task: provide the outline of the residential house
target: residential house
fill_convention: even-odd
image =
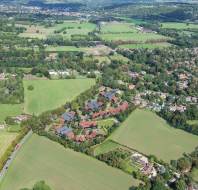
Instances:
[[[65,122],[70,122],[74,120],[75,118],[75,112],[73,111],[69,112],[64,112],[66,113],[62,114],[61,119]]]

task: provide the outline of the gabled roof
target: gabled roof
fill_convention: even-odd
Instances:
[[[70,132],[72,132],[72,129],[65,126],[63,127],[62,127],[56,130],[57,133],[61,135],[64,135],[65,133],[65,135]]]
[[[103,96],[108,99],[111,100],[113,99],[117,91],[117,89],[113,89],[113,90],[106,92],[103,93]]]
[[[75,112],[71,111],[72,112],[64,112],[66,113],[62,114],[62,118],[66,121],[73,121],[75,116]]]
[[[90,100],[92,101],[87,102],[86,107],[88,109],[95,110],[100,109],[98,108],[102,105],[95,100]]]

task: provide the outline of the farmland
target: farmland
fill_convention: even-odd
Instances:
[[[47,139],[46,138],[33,135],[28,141],[22,148],[18,154],[14,161],[10,167],[1,185],[1,190],[14,189],[19,189],[23,187],[28,187],[32,186],[35,182],[41,179],[45,180],[53,189],[91,190],[91,189],[102,190],[117,190],[124,189],[128,190],[130,186],[137,185],[138,181],[134,180],[131,176],[126,174],[119,170],[108,166],[107,165],[92,158],[68,149],[64,149],[62,146]]]
[[[45,111],[57,108],[58,107],[71,100],[78,95],[84,91],[90,88],[95,83],[94,80],[90,79],[71,79],[69,80],[25,80],[24,83],[25,99],[25,103],[24,108],[26,113],[34,113],[37,115]],[[34,90],[30,91],[27,89],[30,84],[34,87]]]
[[[18,115],[22,113],[22,105],[20,104],[12,104],[14,105],[10,104],[0,104],[0,123],[2,123],[5,119],[7,116],[14,116]]]
[[[153,154],[165,161],[168,162],[172,159],[176,159],[182,156],[184,152],[188,153],[192,151],[197,145],[198,141],[198,137],[180,130],[172,128],[161,118],[156,115],[152,112],[144,110],[135,110],[127,119],[122,125],[122,126],[115,131],[110,138],[115,141],[134,149],[138,150],[146,154]]]
[[[162,48],[171,46],[171,44],[165,42],[163,43],[149,43],[143,44],[145,43],[139,44],[126,44],[118,46],[121,48],[134,49],[146,48],[151,49],[158,48]]]
[[[96,26],[94,24],[86,22],[74,21],[66,21],[60,24],[54,24],[54,26],[48,27],[46,27],[42,25],[37,24],[33,25],[19,24],[16,26],[25,27],[26,29],[26,31],[19,35],[22,37],[35,38],[44,39],[48,37],[50,35],[52,35],[58,32],[58,34],[61,34],[64,38],[68,39],[71,38],[71,35],[79,34],[82,35],[86,35],[90,32],[94,30]]]
[[[185,23],[173,22],[165,22],[161,24],[162,26],[162,28],[171,29],[183,30],[194,29],[198,29],[198,24]]]
[[[11,143],[15,138],[17,135],[17,133],[15,133],[7,132],[7,131],[3,129],[1,130],[0,131],[0,159],[1,157],[4,153],[7,148],[8,148]]]

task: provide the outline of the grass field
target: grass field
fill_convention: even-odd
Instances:
[[[108,140],[106,141],[101,144],[97,145],[93,147],[94,153],[95,156],[106,153],[120,147],[120,145],[115,142],[111,140]]]
[[[55,190],[93,190],[93,186],[95,190],[129,190],[129,187],[133,185],[137,185],[138,181],[134,180],[130,175],[128,175],[117,169],[110,167],[103,163],[97,160],[87,156],[80,153],[75,152],[69,149],[64,148],[57,143],[51,141],[46,138],[33,135],[28,141],[21,149],[14,161],[10,167],[0,187],[1,190],[12,190],[10,189],[18,190],[23,187],[31,187],[36,181],[40,180],[44,180]]]
[[[24,83],[25,101],[24,108],[26,113],[30,113],[31,114],[35,113],[37,115],[45,111],[57,108],[58,107],[71,100],[78,95],[84,91],[90,88],[95,82],[95,80],[91,79],[71,79],[67,80],[25,80]],[[31,85],[35,88],[32,92],[27,89],[29,85]]]
[[[133,27],[135,26],[129,23],[114,22],[110,22],[110,23],[103,24],[101,28],[101,33],[122,33],[135,32],[137,31],[135,27]]]
[[[191,173],[193,179],[197,182],[198,182],[198,169],[193,169]]]
[[[167,39],[166,37],[158,34],[152,33],[148,33],[137,32],[133,33],[126,33],[114,34],[108,33],[102,34],[100,35],[103,40],[108,41],[127,41],[142,42],[146,42],[152,40],[162,40]]]
[[[16,116],[22,113],[22,105],[20,104],[12,104],[14,105],[10,104],[0,104],[0,123],[2,123],[5,119],[7,116]]]
[[[14,140],[17,135],[17,133],[12,133],[5,131],[7,130],[2,129],[1,131],[0,129],[0,158],[4,153],[5,151],[13,140]]]
[[[36,38],[43,39],[47,38],[47,36],[51,35],[55,35],[54,31],[65,29],[61,32],[57,34],[59,34],[63,36],[65,38],[70,38],[72,34],[73,35],[75,34],[86,35],[90,32],[94,30],[96,28],[95,24],[90,23],[86,22],[74,21],[65,21],[65,22],[61,24],[57,24],[51,27],[47,27],[40,25],[31,25],[18,24],[17,26],[25,27],[26,29],[27,30],[19,35],[22,37]],[[62,32],[65,31],[65,34]]]
[[[141,44],[127,44],[121,45],[118,47],[123,48],[134,49],[147,48],[149,49],[162,48],[171,46],[171,44],[165,42],[163,43],[153,43],[143,44],[145,43]]]
[[[151,111],[142,110],[136,109],[128,118],[109,138],[119,143],[135,149],[146,154],[153,154],[164,161],[168,162],[172,159],[176,159],[182,156],[184,152],[188,153],[193,151],[198,144],[198,137],[189,133],[185,132],[181,130],[170,127],[166,122],[166,121],[159,117]]]
[[[189,120],[186,122],[190,125],[196,125],[197,124],[198,126],[198,120]]]
[[[198,29],[198,24],[192,24],[188,23],[190,24],[185,23],[173,22],[164,22],[166,23],[162,23],[162,28],[173,29],[183,30],[192,29]]]
[[[72,51],[85,51],[85,48],[78,48],[74,46],[48,46],[45,50],[45,51],[50,52],[57,52]]]

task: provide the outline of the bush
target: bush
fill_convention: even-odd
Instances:
[[[30,91],[34,90],[34,86],[33,85],[29,85],[27,89]]]

